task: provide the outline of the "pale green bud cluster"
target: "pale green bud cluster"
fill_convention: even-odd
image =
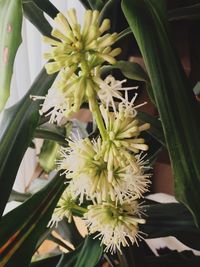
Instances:
[[[110,29],[110,20],[105,18],[99,27],[99,11],[95,10],[95,11],[88,10],[85,12],[84,23],[82,29],[78,21],[75,9],[70,9],[67,13],[67,17],[60,13],[56,17],[53,21],[58,25],[58,29],[53,29],[52,33],[51,33],[54,38],[44,37],[44,41],[52,46],[50,52],[44,55],[47,60],[54,60],[54,61],[46,64],[47,73],[51,74],[60,71],[65,71],[65,75],[69,77],[80,68],[82,75],[89,75],[99,66],[105,61],[109,62],[110,64],[114,64],[116,62],[115,57],[121,52],[121,48],[112,49],[111,47],[117,38],[117,34],[103,34]]]
[[[57,118],[56,114],[69,118],[80,109],[81,104],[86,101],[89,102],[91,110],[95,109],[94,100],[100,88],[99,85],[94,81],[100,79],[100,68],[105,61],[112,65],[116,62],[115,57],[122,52],[120,48],[112,49],[112,46],[115,42],[117,38],[117,33],[110,34],[106,33],[110,27],[110,19],[104,19],[100,26],[99,24],[99,11],[95,10],[96,11],[87,10],[85,14],[83,27],[81,27],[77,19],[76,12],[74,9],[70,9],[67,14],[66,18],[63,14],[59,13],[54,20],[58,28],[52,30],[52,38],[44,37],[45,42],[51,45],[51,48],[49,52],[44,54],[45,59],[50,60],[45,66],[48,74],[59,72],[59,76],[58,82],[55,83],[55,87],[61,94],[66,104],[65,109],[61,109],[59,113],[55,111],[56,115],[52,114],[50,121],[59,123],[61,118]],[[59,102],[57,102],[56,109],[59,105]],[[54,103],[52,103],[52,108],[55,107]],[[41,111],[41,114],[43,109],[46,110],[45,106]],[[48,95],[46,97],[48,100]]]

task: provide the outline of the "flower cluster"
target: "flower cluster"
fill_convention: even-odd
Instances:
[[[139,206],[137,202],[133,200],[129,200],[127,203],[125,200],[123,204],[117,204],[112,202],[93,205],[88,207],[88,212],[84,215],[86,223],[89,229],[89,232],[92,234],[99,232],[100,233],[95,236],[101,239],[102,244],[106,245],[105,251],[111,251],[111,253],[115,253],[118,249],[122,254],[121,249],[121,245],[124,247],[129,245],[128,240],[133,244],[136,240],[137,243],[136,236],[138,239],[142,238],[138,229],[138,224],[144,224],[145,220],[140,218]]]
[[[59,13],[54,20],[58,26],[58,29],[53,29],[52,33],[51,33],[54,38],[44,37],[44,41],[52,46],[51,52],[44,54],[45,58],[49,60],[53,59],[54,61],[46,64],[47,73],[51,74],[61,70],[66,79],[68,78],[80,68],[83,73],[87,75],[91,72],[95,72],[100,65],[105,61],[109,62],[110,64],[114,64],[116,62],[114,57],[118,55],[121,51],[120,47],[112,50],[111,45],[117,40],[117,33],[109,34],[103,34],[110,29],[110,20],[105,18],[99,27],[99,13],[97,10],[93,11],[89,10],[85,12],[84,24],[82,28],[78,22],[75,9],[70,9],[67,13],[67,19],[63,14]]]
[[[127,246],[129,241],[135,243],[140,236],[138,228],[138,223],[144,223],[144,220],[140,218],[140,214],[137,201],[148,189],[149,181],[148,164],[142,152],[148,149],[144,139],[139,137],[142,131],[146,130],[150,127],[148,123],[141,124],[137,119],[137,113],[134,107],[127,102],[121,102],[116,108],[116,112],[110,112],[103,104],[99,107],[104,124],[104,129],[106,133],[104,137],[98,137],[95,141],[88,138],[82,139],[79,137],[74,139],[68,140],[68,147],[61,148],[61,158],[58,162],[60,168],[66,176],[73,197],[79,200],[80,206],[85,200],[89,200],[93,203],[84,214],[84,218],[88,227],[89,233],[97,233],[96,237],[102,240],[100,242],[106,246],[105,251],[115,252],[117,248],[121,252],[121,246]]]
[[[115,57],[122,52],[120,48],[112,49],[112,46],[115,42],[117,38],[117,33],[112,34],[104,33],[110,29],[110,20],[105,18],[99,27],[99,12],[89,10],[85,12],[84,24],[82,28],[78,22],[76,15],[76,11],[74,9],[70,9],[67,13],[67,19],[63,14],[59,13],[54,20],[58,27],[58,29],[53,29],[52,33],[52,38],[48,37],[44,37],[44,41],[52,46],[51,47],[50,51],[43,56],[49,61],[45,66],[48,74],[52,74],[58,72],[58,81],[55,82],[54,90],[49,91],[45,98],[34,96],[33,99],[44,99],[40,113],[50,117],[50,122],[60,123],[63,116],[69,119],[69,118],[80,109],[81,104],[86,101],[93,102],[97,94],[103,98],[104,84],[107,86],[107,79],[105,82],[100,79],[101,67],[105,61],[111,64],[116,62]],[[55,92],[55,98],[52,97],[52,92]],[[93,106],[90,102],[90,107],[94,107]],[[112,96],[119,95],[117,93]]]
[[[144,173],[144,167],[140,162],[140,158],[134,158],[135,164],[138,167],[136,172],[128,162],[124,164],[117,160],[113,162],[112,178],[109,164],[105,159],[105,145],[100,138],[91,141],[87,138],[74,141],[69,141],[69,147],[65,148],[63,147],[61,151],[62,159],[59,161],[60,169],[64,170],[66,177],[69,181],[71,190],[74,196],[79,198],[81,204],[84,200],[84,196],[92,200],[96,199],[98,203],[109,200],[122,202],[130,196],[137,198],[141,196],[147,189],[149,182],[149,175]]]
[[[45,97],[33,96],[33,99],[44,99],[40,113],[50,117],[50,123],[60,123],[63,117],[70,118],[75,112],[79,110],[83,102],[87,101],[101,135],[92,141],[88,138],[82,139],[78,137],[68,139],[68,146],[61,148],[61,156],[57,163],[67,180],[68,186],[58,203],[49,225],[57,224],[65,215],[70,222],[75,211],[80,211],[88,228],[89,233],[97,233],[96,237],[101,240],[101,244],[105,245],[105,250],[113,253],[117,250],[121,251],[121,246],[127,246],[129,242],[133,243],[140,239],[139,225],[146,222],[141,218],[138,201],[148,189],[149,182],[148,163],[143,152],[149,148],[140,134],[151,126],[147,123],[141,123],[137,118],[137,108],[134,104],[136,96],[129,102],[128,97],[128,92],[138,87],[122,87],[126,80],[118,81],[110,74],[103,80],[101,76],[101,68],[105,62],[115,64],[115,57],[120,53],[120,49],[111,47],[117,39],[117,34],[104,33],[110,29],[110,22],[107,18],[99,25],[99,11],[86,11],[83,27],[78,24],[75,9],[68,10],[67,17],[59,13],[55,19],[58,28],[52,31],[52,38],[47,37],[43,39],[52,46],[50,52],[45,54],[45,58],[51,61],[46,64],[47,74],[58,72],[58,78],[54,87],[50,89]],[[89,206],[82,208],[83,204],[90,202]]]

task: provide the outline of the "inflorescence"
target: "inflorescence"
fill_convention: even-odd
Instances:
[[[50,51],[44,55],[48,62],[45,66],[48,74],[58,73],[58,78],[45,97],[41,96],[32,96],[33,100],[40,99],[44,100],[39,113],[49,117],[49,122],[61,124],[63,117],[70,119],[72,115],[78,111],[84,102],[88,102],[97,124],[100,134],[98,138],[91,140],[87,138],[83,139],[79,137],[68,139],[68,147],[62,147],[60,152],[61,156],[58,162],[58,166],[66,177],[68,185],[59,201],[49,224],[51,226],[58,223],[66,216],[70,222],[75,211],[81,212],[88,228],[89,234],[94,234],[101,240],[101,244],[105,245],[105,251],[115,253],[118,249],[121,253],[121,247],[136,242],[142,237],[138,225],[146,222],[141,216],[140,207],[138,201],[148,189],[150,181],[149,167],[143,151],[147,151],[148,147],[144,139],[140,137],[140,133],[150,128],[149,123],[140,123],[137,117],[137,106],[134,105],[135,97],[129,103],[128,96],[128,91],[137,89],[133,87],[122,87],[126,80],[118,81],[111,74],[102,80],[101,71],[104,63],[115,64],[117,55],[121,52],[120,48],[112,49],[112,45],[116,42],[118,35],[108,33],[110,26],[110,20],[105,18],[99,26],[99,12],[88,10],[85,14],[83,28],[78,22],[75,10],[71,9],[67,13],[67,17],[60,13],[56,16],[55,21],[58,27],[52,31],[52,38],[44,37],[44,41],[51,46]],[[86,209],[81,206],[86,199],[90,204]]]

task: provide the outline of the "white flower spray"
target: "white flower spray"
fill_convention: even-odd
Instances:
[[[133,244],[142,238],[139,225],[146,222],[141,216],[140,207],[138,201],[148,189],[150,181],[150,177],[148,164],[143,153],[149,148],[144,139],[139,136],[151,126],[147,123],[141,124],[137,118],[137,108],[142,105],[134,106],[136,95],[129,103],[128,98],[128,91],[137,89],[137,87],[122,87],[126,80],[117,80],[109,74],[104,80],[101,76],[101,69],[104,63],[115,64],[117,55],[121,52],[120,48],[111,49],[117,38],[117,34],[106,33],[110,27],[110,21],[106,18],[99,26],[99,11],[86,10],[83,28],[79,25],[75,10],[71,9],[67,13],[67,17],[60,13],[56,16],[55,21],[58,27],[52,31],[52,38],[44,37],[44,41],[51,45],[50,51],[45,54],[45,58],[51,61],[46,64],[47,74],[58,72],[58,78],[54,85],[54,88],[50,89],[45,97],[33,96],[33,100],[40,99],[44,100],[39,114],[50,117],[49,122],[59,124],[64,116],[68,119],[79,110],[83,102],[87,102],[96,122],[100,134],[98,138],[92,140],[88,138],[82,139],[80,137],[67,140],[69,146],[61,148],[61,156],[57,163],[59,168],[66,177],[68,186],[59,201],[49,224],[51,226],[56,225],[66,216],[70,222],[75,212],[81,213],[88,228],[88,232],[101,240],[101,245],[105,245],[105,251],[114,253],[118,250],[122,253],[122,247],[128,246],[129,242]],[[91,203],[86,208],[82,205],[86,203]]]

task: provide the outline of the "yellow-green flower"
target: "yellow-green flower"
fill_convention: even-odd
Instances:
[[[67,13],[66,18],[63,14],[59,13],[54,20],[58,27],[51,32],[52,38],[44,37],[44,41],[52,46],[50,52],[44,55],[47,60],[54,60],[46,64],[47,73],[51,74],[62,70],[66,80],[74,73],[81,69],[82,75],[94,75],[100,65],[105,61],[109,62],[111,64],[115,63],[115,57],[121,52],[121,48],[112,49],[111,47],[117,38],[117,33],[109,34],[104,34],[110,27],[110,20],[105,18],[99,27],[99,12],[95,10],[96,11],[86,10],[83,27],[81,27],[77,19],[76,13],[75,9],[70,9]]]
[[[144,173],[144,168],[139,159],[136,160],[135,165],[137,165],[137,172],[135,172],[129,163],[125,166],[123,166],[114,160],[113,162],[112,179],[110,179],[109,174],[108,163],[104,159],[104,153],[101,138],[91,141],[87,138],[74,141],[69,141],[69,147],[61,149],[61,155],[62,159],[59,162],[59,167],[63,170],[66,175],[66,178],[70,180],[70,187],[74,197],[79,197],[80,202],[83,202],[84,198],[91,199],[96,199],[98,203],[109,200],[123,202],[126,199],[134,197],[135,198],[141,197],[143,193],[147,191],[149,182],[149,175]]]
[[[119,111],[115,113],[110,112],[102,104],[100,107],[102,116],[104,120],[107,133],[107,140],[105,140],[103,144],[104,148],[104,161],[108,163],[109,181],[112,181],[113,177],[113,173],[115,161],[123,167],[129,165],[132,167],[133,173],[138,173],[140,170],[136,160],[135,155],[141,151],[145,151],[148,150],[148,146],[145,144],[145,140],[139,137],[140,133],[145,130],[149,129],[150,125],[151,124],[147,123],[140,125],[136,117],[136,113],[135,108],[131,106],[120,102],[119,107],[118,106]]]
[[[63,220],[64,217],[66,217],[70,223],[72,220],[72,212],[74,208],[74,207],[78,206],[76,204],[76,198],[73,197],[71,193],[70,188],[69,187],[65,189],[65,190],[58,202],[56,207],[54,211],[51,219],[48,225],[48,227],[53,227],[54,225],[57,227],[59,222]]]
[[[139,229],[138,224],[144,224],[145,220],[139,217],[140,211],[139,206],[137,202],[133,200],[129,200],[129,201],[122,204],[103,202],[105,203],[93,205],[88,207],[89,211],[84,214],[85,221],[88,228],[90,234],[96,234],[95,238],[99,238],[101,240],[101,244],[105,245],[105,252],[110,251],[113,255],[118,249],[122,254],[121,247],[129,246],[129,241],[133,244],[142,238]]]

